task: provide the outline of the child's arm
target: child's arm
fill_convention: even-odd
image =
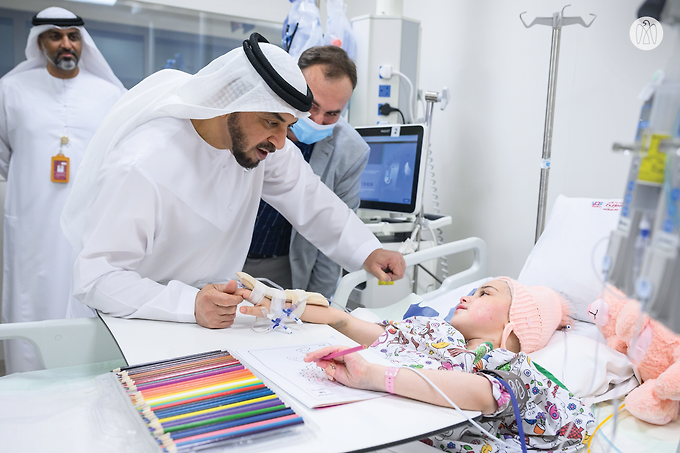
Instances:
[[[384,327],[357,318],[341,310],[335,308],[316,305],[307,305],[301,317],[302,321],[319,324],[327,324],[358,343],[367,346],[371,345],[384,331]],[[253,316],[262,317],[261,305],[269,309],[269,300],[265,298],[260,305],[251,307],[245,306],[240,307],[241,313]],[[290,307],[290,302],[286,305]]]
[[[482,376],[464,372],[458,372],[443,370],[418,370],[426,376],[456,404],[462,409],[469,410],[478,410],[485,414],[493,414],[499,409],[493,396],[491,384],[489,380]],[[385,366],[369,363],[358,354],[354,353],[327,361],[320,360],[323,356],[345,348],[340,346],[330,346],[307,354],[304,360],[308,362],[317,361],[317,365],[324,369],[328,376],[347,386],[377,391],[386,391],[385,382]],[[394,390],[396,394],[432,404],[449,407],[448,402],[421,377],[406,367],[400,368],[394,381]]]
[[[463,372],[443,370],[418,370],[424,375],[449,397],[459,408],[467,410],[478,410],[485,414],[494,414],[498,409],[497,403],[493,396],[491,383],[488,379],[480,375]],[[421,377],[406,367],[401,367],[395,379],[394,386],[395,393],[403,396],[441,406],[450,407],[449,403],[429,384]],[[384,389],[385,371],[385,366],[378,366],[377,370],[373,371],[376,375],[376,379],[382,379]]]
[[[368,322],[355,317],[348,313],[332,307],[311,306],[307,306],[301,318],[303,321],[320,324],[327,324],[346,336],[359,343],[366,346],[370,346],[380,335],[384,333],[384,327],[380,325]]]

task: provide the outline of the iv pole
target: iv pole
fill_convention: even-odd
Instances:
[[[545,224],[548,182],[549,178],[554,112],[556,89],[556,83],[560,44],[562,27],[574,24],[579,24],[586,28],[590,27],[597,16],[591,13],[592,19],[589,24],[585,23],[581,17],[564,17],[564,11],[569,5],[565,5],[561,12],[553,13],[553,17],[537,17],[529,24],[525,23],[522,16],[526,11],[520,14],[520,18],[526,29],[536,25],[545,25],[552,26],[552,38],[546,110],[541,166],[537,219],[535,237],[535,243],[539,239],[544,229]]]

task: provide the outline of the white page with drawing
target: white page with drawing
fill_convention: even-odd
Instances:
[[[295,346],[246,350],[237,350],[238,355],[247,363],[248,368],[257,371],[306,406],[310,408],[315,408],[353,402],[384,396],[385,393],[350,388],[327,378],[323,369],[319,368],[315,363],[307,363],[302,360],[308,352],[316,350],[325,346],[340,344],[336,339],[332,338],[328,340],[316,343]],[[359,352],[372,363],[376,360],[369,355],[364,355],[365,351]]]

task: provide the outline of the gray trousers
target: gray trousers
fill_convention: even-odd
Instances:
[[[242,271],[254,277],[259,278],[264,277],[279,285],[284,289],[294,289],[292,286],[291,267],[290,265],[289,256],[277,256],[268,258],[256,259],[247,258]]]

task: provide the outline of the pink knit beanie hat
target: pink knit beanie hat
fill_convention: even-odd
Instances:
[[[541,286],[526,286],[508,277],[499,277],[498,279],[506,282],[510,289],[512,300],[509,315],[509,322],[504,329],[500,348],[506,348],[506,341],[510,333],[514,332],[520,342],[521,351],[528,354],[544,347],[556,330],[573,322],[570,316],[571,311],[566,300],[552,289]]]

